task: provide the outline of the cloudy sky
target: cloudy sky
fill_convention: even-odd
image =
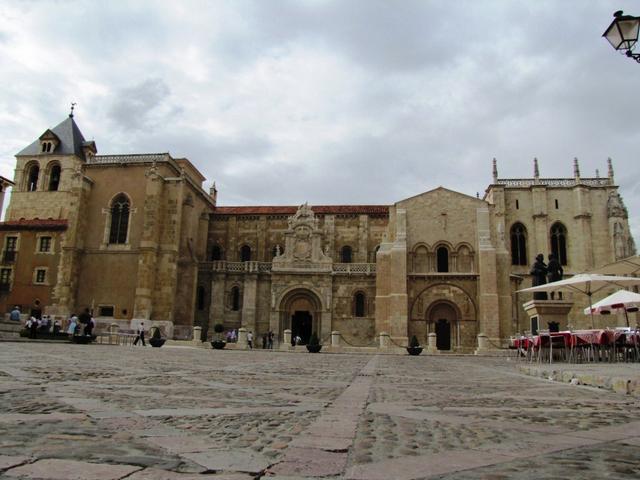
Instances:
[[[613,157],[616,179],[629,210],[636,241],[640,241],[640,176],[636,158],[640,140],[638,124],[640,65],[616,53],[601,36],[616,9],[640,16],[640,4],[633,1],[519,1],[305,0],[105,2],[83,1],[3,1],[0,5],[0,174],[13,179],[14,154],[67,116],[70,102],[77,102],[75,118],[86,138],[95,140],[100,154],[159,152],[188,157],[219,190],[220,205],[335,204],[388,204],[441,185],[473,196],[491,183],[491,158],[497,157],[500,178],[531,177],[533,158],[538,157],[543,177],[571,177],[573,158],[579,157],[582,177],[606,175],[606,158]]]

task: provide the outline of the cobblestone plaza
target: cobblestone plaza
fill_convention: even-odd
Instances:
[[[273,479],[330,478],[370,480],[439,478],[444,479],[606,478],[633,479],[640,477],[640,397],[558,382],[522,375],[510,359],[466,356],[432,356],[281,353],[272,351],[217,351],[186,347],[143,348],[0,342],[0,477],[35,479]]]

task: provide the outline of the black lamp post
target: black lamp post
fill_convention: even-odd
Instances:
[[[632,52],[637,43],[640,26],[640,17],[636,17],[628,15],[623,15],[623,11],[616,11],[614,14],[614,19],[603,35],[615,50],[623,52],[629,57],[640,63],[640,54]]]

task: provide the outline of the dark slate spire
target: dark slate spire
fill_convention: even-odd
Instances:
[[[52,153],[66,155],[75,155],[84,159],[83,144],[85,141],[84,136],[75,122],[71,113],[66,119],[51,130],[59,139],[60,143]],[[32,155],[37,155],[41,153],[40,139],[38,139],[18,153],[17,156]]]

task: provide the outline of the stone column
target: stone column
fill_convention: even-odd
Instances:
[[[143,320],[151,318],[152,302],[152,297],[155,286],[156,274],[156,268],[159,262],[157,257],[159,233],[161,217],[161,195],[164,181],[157,171],[155,165],[145,173],[146,179],[142,219],[142,236],[140,240],[138,263],[138,271],[135,294],[133,318]]]
[[[331,334],[331,347],[340,347],[340,332],[338,331],[332,331]]]
[[[491,239],[489,209],[485,206],[477,208],[477,223],[479,242],[479,259],[478,263],[479,267],[479,329],[498,342],[500,332],[499,323],[499,313],[500,315],[498,292],[498,279],[496,249],[495,249]]]
[[[240,349],[248,349],[247,335],[247,331],[246,329],[241,327],[238,330],[237,348]]]
[[[112,344],[118,344],[118,337],[119,325],[116,323],[111,323],[109,329],[109,343]]]
[[[428,340],[427,353],[438,353],[437,346],[437,335],[432,332],[428,334]]]
[[[194,326],[193,329],[193,342],[197,344],[198,344],[202,343],[201,338],[202,332],[202,328],[199,326]]]
[[[242,313],[241,326],[255,334],[256,332],[256,314],[257,292],[257,273],[247,273],[244,277],[243,293],[242,300]]]
[[[292,349],[293,348],[291,344],[292,337],[292,333],[290,329],[285,329],[283,333],[283,342],[280,346],[280,350],[284,350],[287,351]]]
[[[398,343],[406,343],[408,330],[407,293],[407,268],[406,225],[406,210],[398,209],[395,213],[395,222],[391,226],[391,217],[389,229],[395,227],[395,240],[391,242],[382,242],[377,257],[375,326],[377,331],[390,332],[391,337]]]
[[[380,332],[379,337],[379,348],[382,349],[388,349],[390,346],[390,341],[389,334],[386,332]]]
[[[225,293],[226,277],[224,273],[213,273],[211,285],[211,298],[209,312],[209,321],[208,321],[210,329],[213,330],[213,326],[219,323],[224,325]]]
[[[478,346],[476,351],[475,352],[476,354],[480,353],[485,352],[488,350],[488,336],[483,333],[481,333],[477,335]]]

